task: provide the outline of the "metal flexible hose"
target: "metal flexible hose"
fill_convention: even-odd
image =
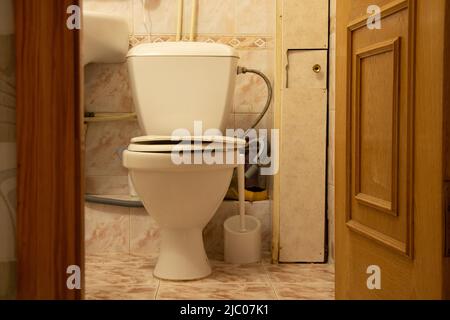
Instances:
[[[140,201],[124,200],[102,197],[90,195],[85,195],[85,201],[89,203],[117,206],[129,208],[140,208],[144,207],[142,202]]]
[[[251,127],[250,129],[255,129],[260,123],[266,114],[270,107],[272,101],[273,95],[273,88],[271,82],[266,75],[262,72],[258,70],[252,69],[248,69],[244,67],[238,67],[237,72],[238,76],[240,74],[252,73],[257,75],[261,77],[265,82],[266,83],[268,92],[267,99],[265,106],[263,110],[257,119]]]

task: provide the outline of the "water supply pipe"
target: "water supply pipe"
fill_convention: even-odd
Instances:
[[[197,16],[198,0],[192,0],[193,2],[192,6],[191,19],[190,39],[191,42],[194,41],[195,37],[195,33],[197,24]]]
[[[181,41],[182,37],[183,18],[183,14],[184,0],[178,0],[178,11],[177,26],[176,41]]]

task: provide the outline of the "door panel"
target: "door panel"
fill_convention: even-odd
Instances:
[[[442,147],[443,139],[444,55],[445,1],[405,0],[343,0],[337,2],[336,162],[336,294],[339,299],[427,299],[445,297],[445,276],[449,269],[444,258],[443,179]],[[370,5],[378,5],[381,9],[381,29],[369,29],[367,10]],[[372,265],[380,268],[381,289],[373,289],[368,287],[368,269]]]
[[[409,156],[411,152],[409,122],[412,118],[413,105],[410,96],[413,84],[410,80],[412,64],[412,36],[410,30],[414,29],[414,8],[412,0],[388,5],[383,12],[382,29],[375,32],[366,27],[367,18],[358,19],[348,27],[348,37],[350,52],[348,61],[352,86],[347,89],[351,93],[350,107],[351,119],[350,128],[352,136],[347,147],[351,156],[348,160],[351,170],[351,186],[347,189],[351,203],[348,213],[347,226],[354,231],[403,254],[410,256],[412,242],[410,194],[408,188],[412,180]]]

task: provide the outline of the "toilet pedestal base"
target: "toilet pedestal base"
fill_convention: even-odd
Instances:
[[[154,271],[154,276],[160,279],[180,281],[185,280],[194,280],[204,278],[210,275],[212,271],[204,248],[202,229],[164,229],[163,227],[162,232],[161,247],[159,259]]]

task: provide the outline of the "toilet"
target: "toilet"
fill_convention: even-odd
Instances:
[[[139,45],[130,50],[127,60],[134,101],[140,126],[146,136],[133,138],[128,148],[124,151],[123,164],[129,171],[132,182],[147,211],[160,226],[162,235],[160,253],[154,272],[156,278],[171,280],[194,280],[204,278],[212,273],[204,247],[202,232],[223,201],[231,181],[232,176],[245,147],[245,141],[237,138],[222,136],[231,112],[238,58],[235,49],[222,44],[190,42],[169,42],[165,43],[151,43]],[[202,128],[209,129],[199,134],[197,126],[201,120]]]

